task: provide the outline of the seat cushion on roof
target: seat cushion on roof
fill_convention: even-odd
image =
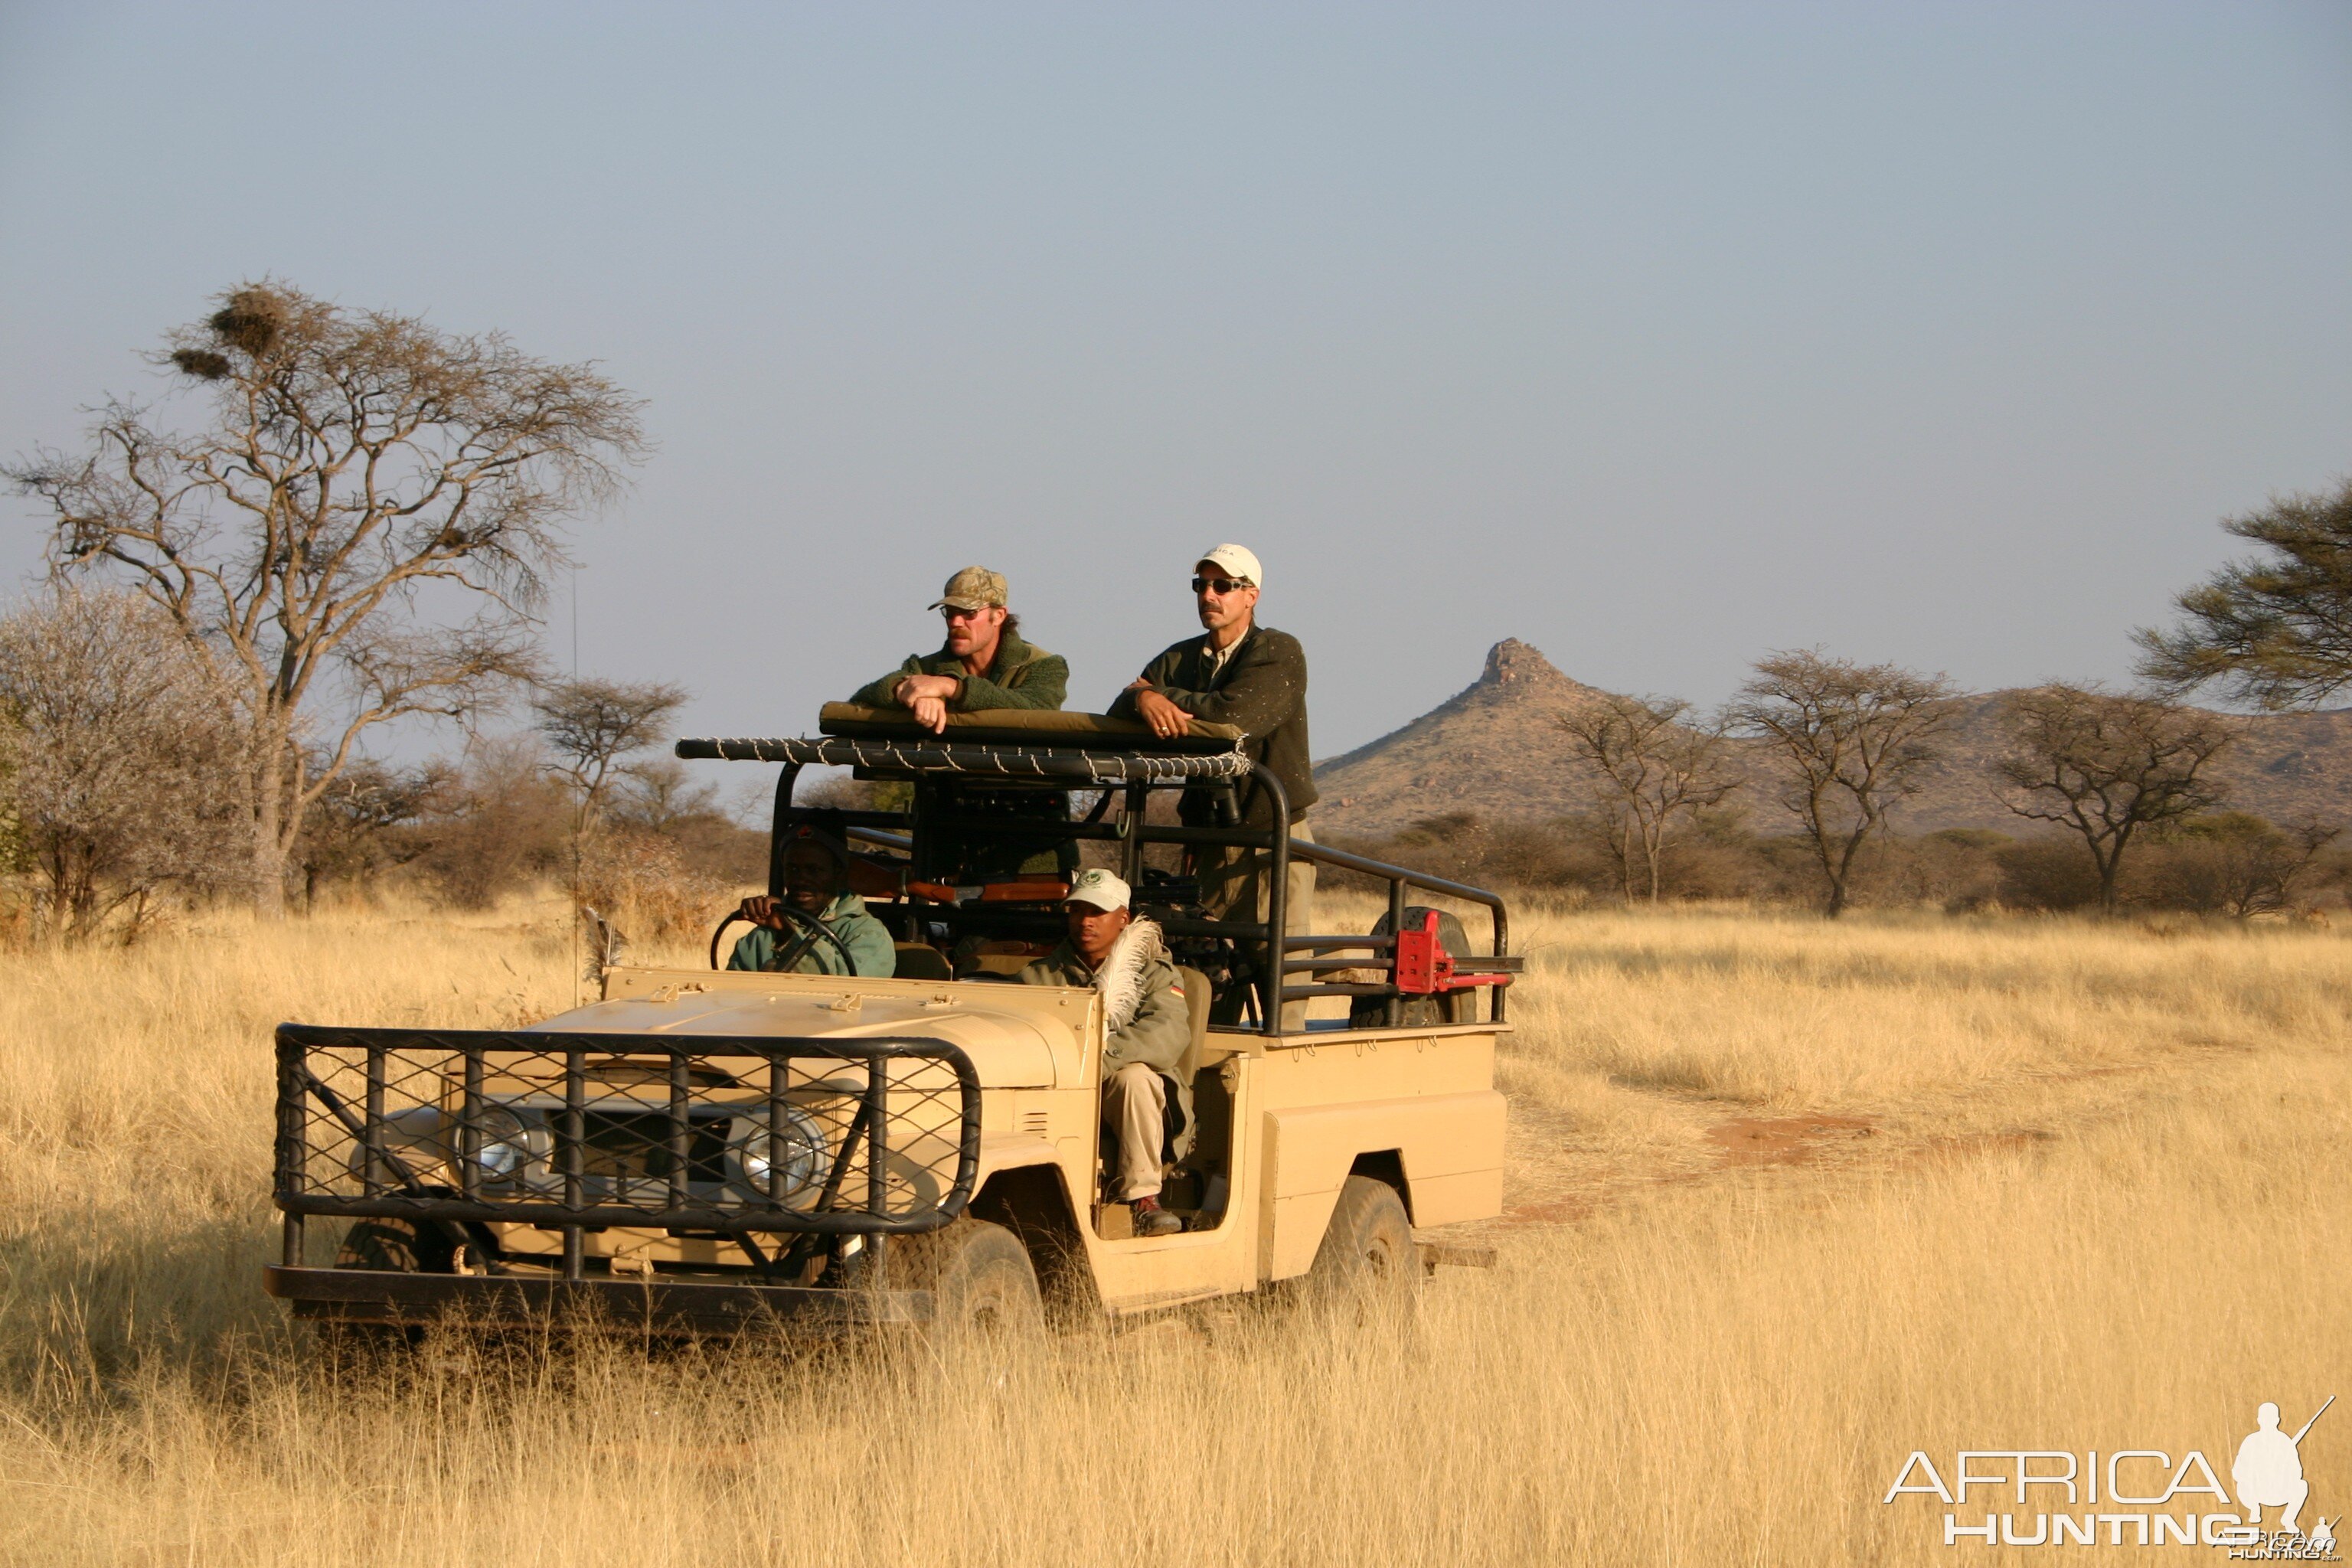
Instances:
[[[1162,740],[1138,721],[1070,710],[1014,709],[949,712],[947,740],[980,743],[1048,745],[1059,744],[1142,752],[1202,754],[1229,752],[1244,736],[1237,727],[1195,721],[1186,737]],[[828,701],[820,710],[819,730],[824,736],[931,739],[931,732],[917,725],[907,710]]]

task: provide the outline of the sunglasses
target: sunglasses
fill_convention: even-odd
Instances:
[[[1196,595],[1213,593],[1219,596],[1224,596],[1255,585],[1244,580],[1218,577],[1195,576],[1192,581],[1192,586]]]

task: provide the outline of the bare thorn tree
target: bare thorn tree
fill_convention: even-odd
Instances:
[[[614,815],[633,827],[662,836],[698,819],[724,819],[719,790],[715,784],[697,779],[683,763],[672,757],[659,756],[619,768],[625,778]]]
[[[1780,803],[1796,819],[1826,881],[1825,913],[1833,919],[1848,907],[1857,856],[1872,835],[1886,830],[1889,809],[1919,788],[1919,773],[1937,755],[1932,742],[1948,721],[1952,688],[1943,677],[1925,677],[1892,665],[1867,666],[1823,656],[1819,650],[1780,651],[1764,658],[1725,711],[1727,726],[1762,739],[1775,754],[1787,777]]]
[[[0,753],[17,849],[40,886],[39,914],[53,939],[79,942],[121,915],[127,940],[137,935],[156,892],[170,884],[204,892],[242,883],[245,862],[241,816],[245,730],[227,694],[172,621],[133,594],[67,590],[0,620]]]
[[[2178,600],[2185,620],[2173,631],[2141,630],[2137,636],[2144,650],[2140,673],[2175,696],[2212,681],[2232,697],[2273,710],[2315,704],[2352,683],[2352,479],[2331,494],[2287,497],[2257,512],[2224,520],[2223,530],[2264,547],[2261,555],[2226,566]]]
[[[2218,805],[2225,793],[2206,770],[2231,741],[2234,728],[2220,716],[2158,699],[2113,694],[2096,688],[2059,683],[2011,695],[2003,702],[2011,744],[1995,768],[2007,788],[2003,803],[2019,816],[2064,826],[2082,837],[2098,871],[2101,909],[2112,912],[2116,906],[2118,874],[2126,850],[2139,831],[2184,819]]]
[[[552,363],[525,355],[501,335],[445,334],[416,317],[348,310],[267,279],[227,291],[207,319],[173,332],[152,363],[213,392],[210,421],[191,435],[158,428],[146,406],[112,399],[100,409],[87,455],[44,451],[0,470],[56,513],[48,555],[57,573],[110,570],[126,577],[215,658],[236,689],[252,733],[248,799],[255,899],[266,915],[283,911],[288,861],[308,810],[341,773],[371,727],[411,715],[467,719],[497,684],[530,671],[535,614],[568,518],[613,491],[622,468],[646,450],[638,402],[589,365]],[[466,606],[454,624],[427,624],[426,602]]]
[[[1692,706],[1680,699],[1648,699],[1610,694],[1557,716],[1576,751],[1593,769],[1590,817],[1618,871],[1626,901],[1632,903],[1643,885],[1653,905],[1660,899],[1667,849],[1679,823],[1723,802],[1741,783],[1726,754],[1726,738],[1718,725],[1694,725],[1685,721]]]
[[[680,686],[657,683],[625,683],[592,679],[553,685],[533,700],[539,728],[557,759],[551,770],[570,785],[575,807],[574,836],[582,838],[593,832],[604,810],[606,795],[623,771],[622,759],[667,739],[669,721],[690,697]]]

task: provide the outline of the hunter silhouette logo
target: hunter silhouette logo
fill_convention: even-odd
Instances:
[[[2263,1401],[2255,1412],[2255,1428],[2238,1444],[2226,1488],[2203,1453],[2191,1449],[2179,1458],[2153,1448],[2075,1451],[2024,1448],[1958,1450],[1946,1473],[1923,1451],[1912,1452],[1881,1500],[1889,1505],[1906,1493],[1933,1496],[1944,1503],[1943,1544],[2152,1546],[2200,1544],[2226,1548],[2232,1561],[2339,1561],[2334,1520],[2318,1516],[2306,1534],[2299,1521],[2312,1491],[2305,1471],[2303,1441],[2336,1400],[2332,1394],[2293,1433],[2284,1430],[2278,1405]],[[2264,1529],[2265,1511],[2278,1510],[2274,1527]]]
[[[2247,1509],[2245,1523],[2259,1526],[2263,1507],[2282,1507],[2281,1526],[2290,1531],[2298,1531],[2297,1515],[2308,1497],[2309,1486],[2303,1474],[2300,1443],[2334,1399],[2333,1394],[2291,1438],[2280,1431],[2280,1411],[2275,1404],[2264,1401],[2257,1410],[2257,1431],[2248,1435],[2241,1444],[2231,1469],[2240,1504]]]

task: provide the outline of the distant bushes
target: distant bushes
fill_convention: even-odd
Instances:
[[[552,772],[535,737],[482,738],[457,764],[433,764],[407,774],[367,774],[341,810],[325,813],[317,845],[303,846],[306,902],[325,895],[367,897],[394,886],[460,908],[482,908],[530,886],[577,884],[577,900],[618,921],[634,936],[663,936],[707,923],[733,889],[766,879],[766,835],[740,825],[722,810],[710,785],[691,785],[675,763],[653,763],[624,780],[590,831],[579,834],[576,795]]]
[[[2290,912],[2343,900],[2352,865],[2330,829],[2282,827],[2250,813],[2226,812],[2194,817],[2145,841],[2127,868],[2119,895],[2123,907],[2239,918]],[[1955,913],[1978,910],[2066,911],[2097,908],[2102,894],[2097,868],[2079,837],[1959,828],[1874,839],[1858,864],[1853,900],[1858,907],[1935,909]],[[1543,822],[1495,823],[1465,812],[1427,818],[1388,837],[1331,835],[1333,846],[1474,885],[1561,892],[1596,903],[1623,900],[1622,875],[1589,825],[1572,817]],[[1797,907],[1818,904],[1818,876],[1808,844],[1794,835],[1757,835],[1736,814],[1704,817],[1663,867],[1664,896],[1676,901],[1727,900]],[[1366,879],[1326,870],[1330,885],[1370,884]]]

